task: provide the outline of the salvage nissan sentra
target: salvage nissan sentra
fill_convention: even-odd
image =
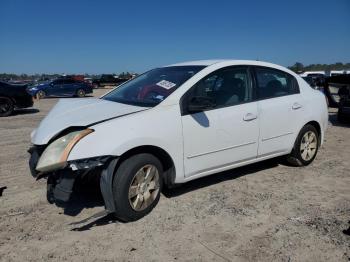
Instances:
[[[306,166],[312,162],[323,142],[328,120],[328,112],[324,94],[311,88],[302,78],[286,68],[266,62],[237,60],[210,60],[183,63],[163,67],[151,70],[125,83],[98,99],[78,99],[60,100],[32,134],[31,156],[29,165],[34,178],[47,178],[47,195],[49,202],[61,203],[69,200],[75,179],[80,176],[97,172],[106,210],[115,213],[116,217],[124,221],[131,221],[139,219],[151,211],[158,202],[163,185],[170,186],[237,167],[279,156],[285,156],[288,161],[297,166]]]

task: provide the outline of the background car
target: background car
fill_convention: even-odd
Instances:
[[[15,108],[23,108],[32,107],[33,105],[33,99],[31,95],[27,92],[27,85],[16,85],[3,82],[0,82],[0,117],[8,116],[11,115]]]
[[[124,82],[128,80],[129,79],[124,78],[120,78],[111,74],[102,74],[100,78],[96,79],[95,78],[92,82],[93,87],[95,88],[107,86],[112,86],[119,85]]]
[[[87,94],[93,93],[93,89],[91,84],[82,81],[78,81],[74,79],[56,79],[56,80],[49,82],[44,83],[31,87],[29,91],[33,97],[34,96],[40,99],[51,96],[67,97],[71,97],[75,96],[79,97],[83,97]]]
[[[346,86],[350,89],[350,75],[348,74],[343,74],[341,75],[332,76],[328,78],[327,78],[324,84],[324,92],[327,97],[329,104],[329,106],[334,107],[338,107],[339,105],[340,99],[339,92],[342,87]]]
[[[338,94],[340,98],[338,108],[338,112],[337,117],[339,122],[344,122],[350,120],[350,86],[344,85],[344,86],[340,88]]]
[[[301,77],[313,88],[317,87],[316,86],[316,84],[313,78],[309,76],[303,76],[305,77]]]

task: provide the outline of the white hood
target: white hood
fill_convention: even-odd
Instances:
[[[60,99],[58,103],[53,108],[49,113],[41,122],[38,128],[31,133],[31,142],[36,145],[43,145],[48,143],[52,137],[69,127],[83,127],[102,121],[147,109],[149,108],[128,105],[101,99],[91,98],[82,98],[80,99]]]

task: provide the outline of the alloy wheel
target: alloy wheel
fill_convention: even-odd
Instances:
[[[85,95],[85,91],[81,89],[77,91],[78,98],[79,97],[84,97]]]
[[[308,161],[314,157],[316,153],[318,144],[317,138],[316,134],[312,131],[307,131],[302,138],[300,146],[300,152],[301,156],[304,161]]]
[[[46,95],[44,91],[40,90],[39,90],[37,94],[37,98],[40,99],[46,98],[45,97]]]
[[[130,206],[136,211],[141,211],[145,209],[151,205],[154,201],[158,195],[160,186],[159,181],[159,173],[157,168],[153,165],[149,164],[144,166],[137,171],[130,185],[128,194]]]

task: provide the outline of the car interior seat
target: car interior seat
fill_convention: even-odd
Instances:
[[[242,80],[238,78],[234,78],[226,77],[223,82],[223,84],[221,88],[217,91],[217,104],[220,105],[230,105],[239,103],[245,101],[246,93],[246,86],[243,80]]]

